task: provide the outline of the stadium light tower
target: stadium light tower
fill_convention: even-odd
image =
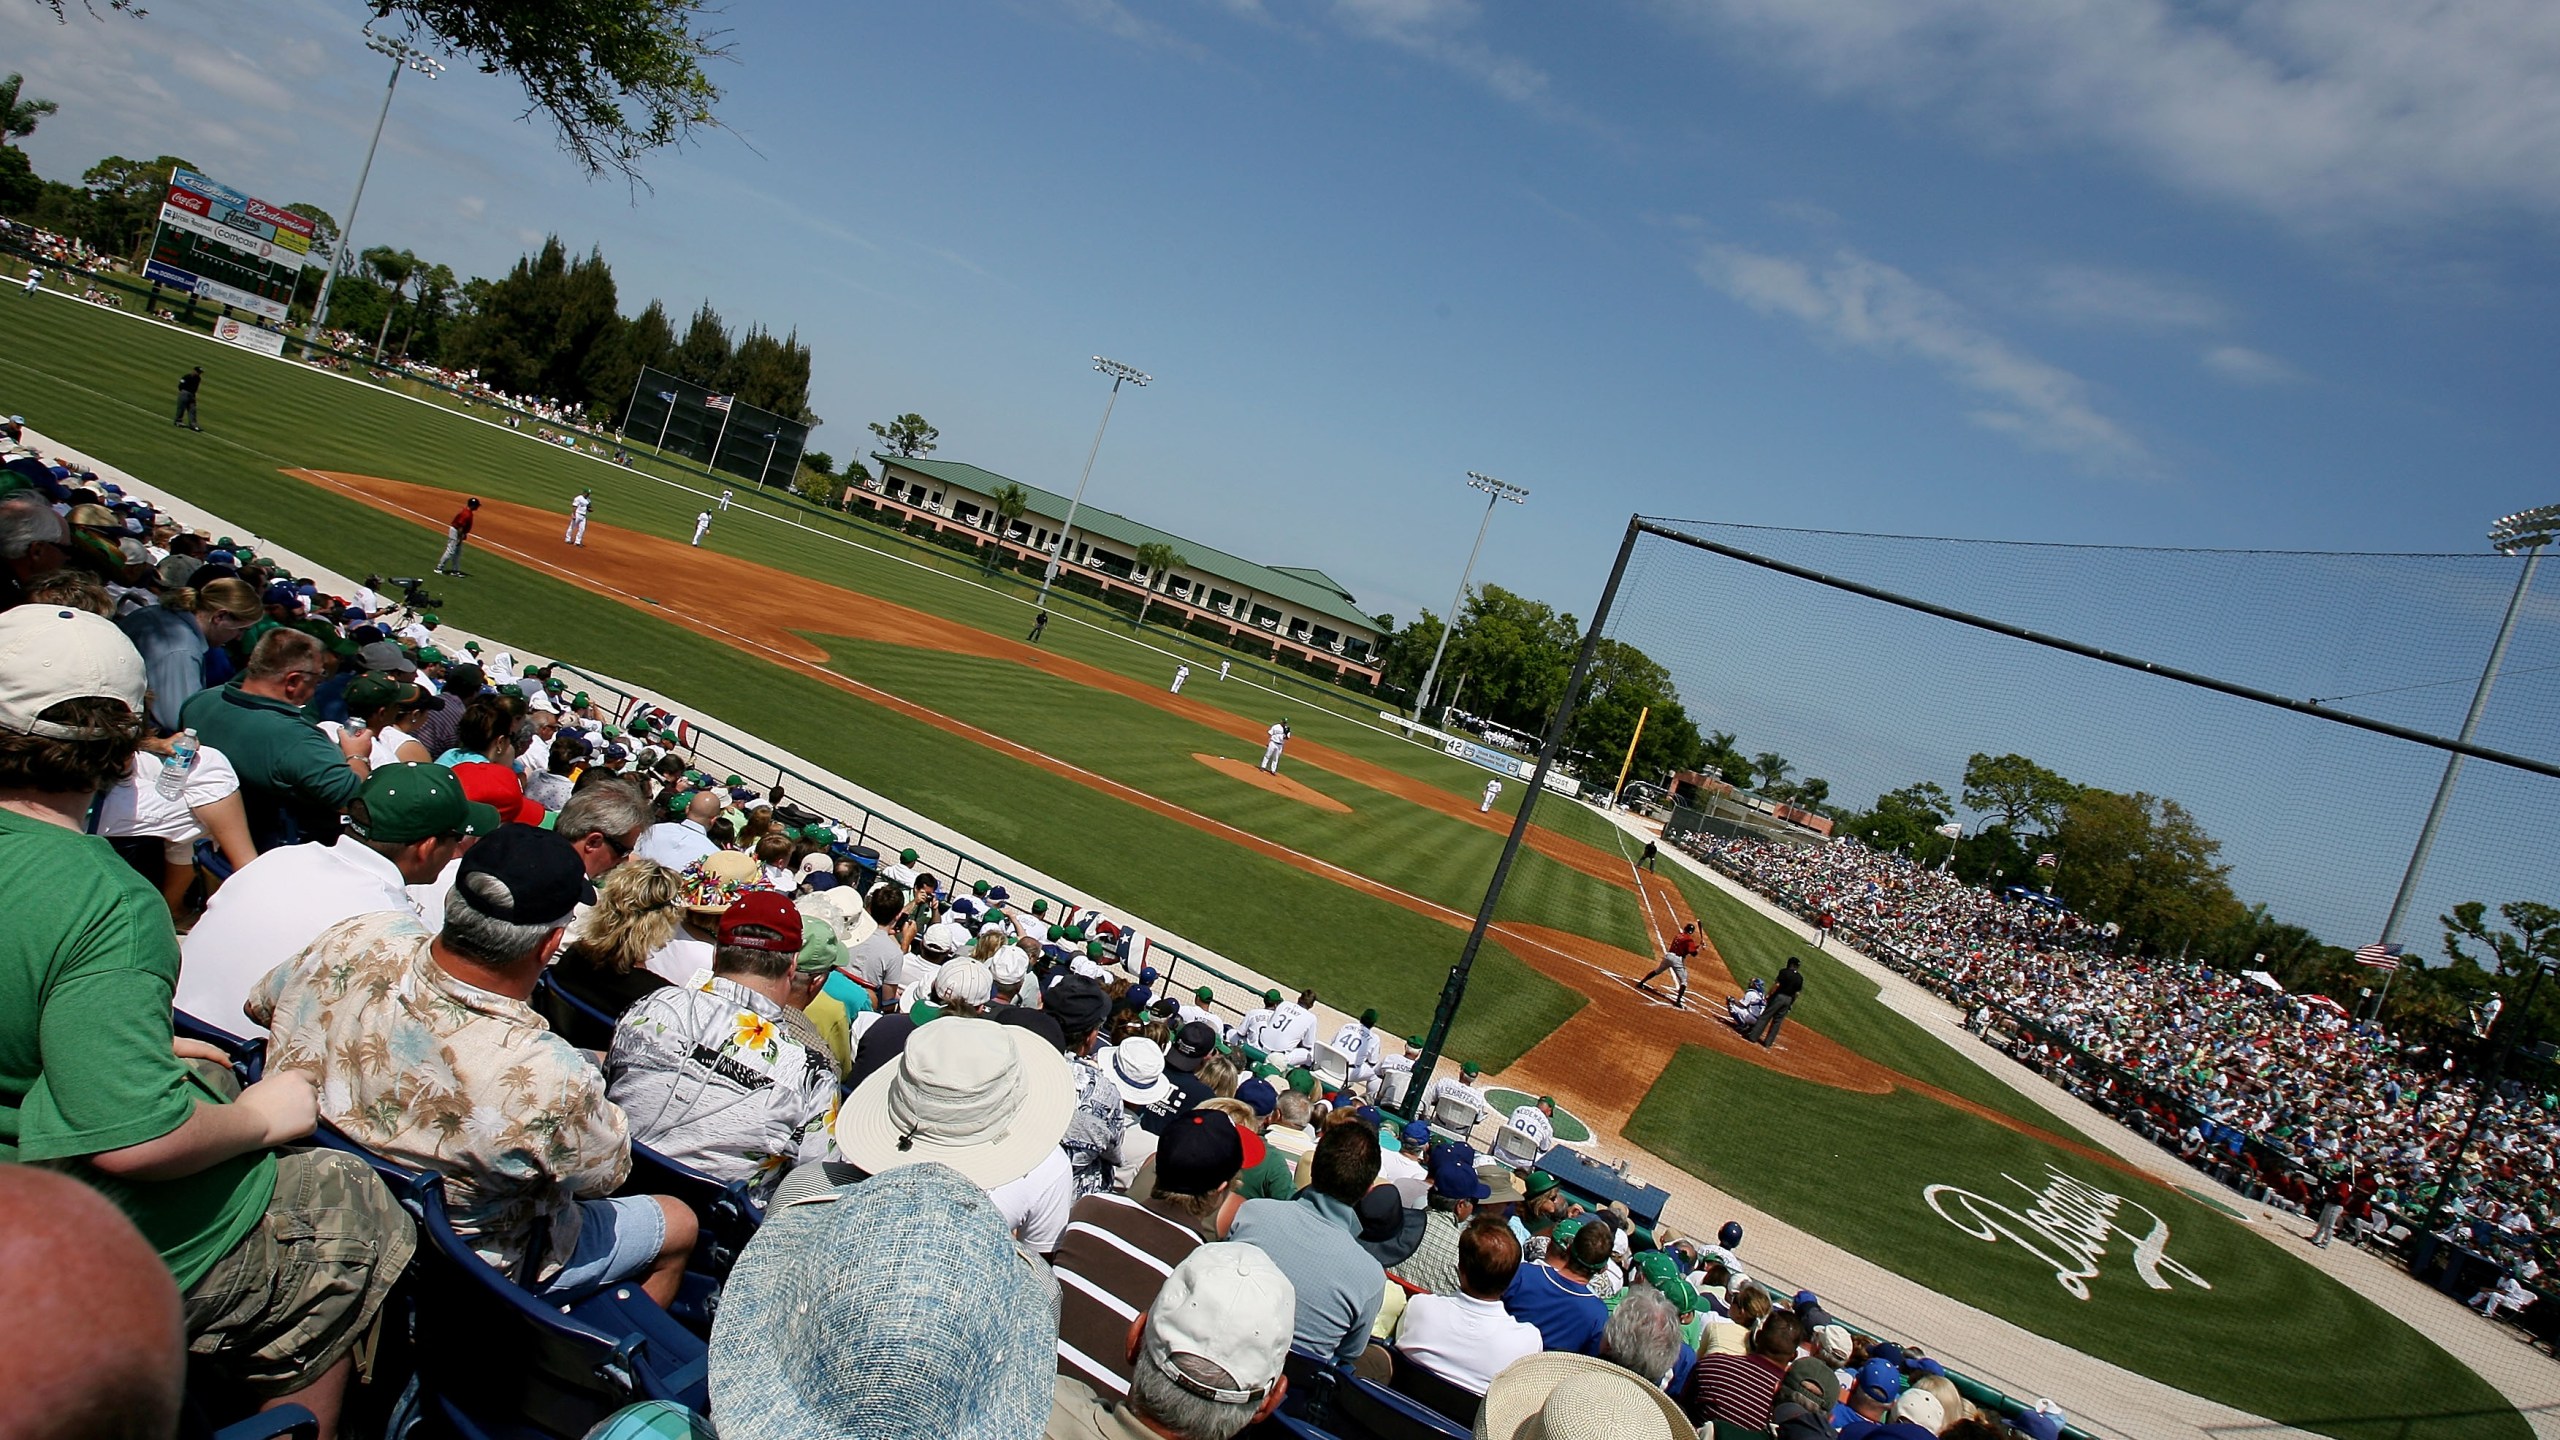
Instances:
[[[1438,670],[1467,588],[1495,507],[1502,500],[1524,504],[1528,489],[1472,471],[1467,476],[1467,485],[1488,495],[1485,513],[1450,610],[1444,618],[1443,630],[1426,674],[1417,692],[1414,719],[1423,721],[1428,709]]]
[[[1095,355],[1092,359],[1093,368],[1111,377],[1113,384],[1084,469],[1067,511],[1058,540],[1058,549],[1045,566],[1042,580],[1035,604],[1044,609],[1052,585],[1065,558],[1069,536],[1121,386],[1125,382],[1141,387],[1151,383],[1152,376],[1127,365]]]
[[[2524,561],[2457,741],[2470,744],[2481,720],[2544,549],[2560,536],[2560,505],[2549,505],[2506,515],[2495,522],[2486,537],[2501,554],[2522,556]],[[2453,794],[2465,757],[2458,751],[2448,755],[2444,773],[2383,926],[2381,944],[2394,945],[2424,871],[2444,813]],[[2372,1014],[2378,1019],[2396,970],[2387,973]]]
[[[316,300],[301,357],[308,361],[313,347],[319,343],[336,274],[341,263],[352,260],[350,245],[361,201],[398,82],[403,71],[414,71],[431,80],[445,68],[442,61],[404,41],[373,33],[369,27],[364,33],[367,47],[391,59],[393,63],[380,110],[348,209]]]

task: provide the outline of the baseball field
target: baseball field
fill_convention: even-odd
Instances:
[[[742,499],[694,550],[684,542],[705,499],[668,472],[614,468],[433,406],[52,297],[8,305],[11,338],[0,349],[0,404],[54,435],[342,573],[424,573],[464,492],[485,500],[466,578],[437,582],[456,625],[652,687],[705,718],[787,748],[1007,853],[1339,1006],[1377,1005],[1397,1032],[1420,1028],[1479,899],[1521,790],[1477,815],[1483,772],[1356,721],[1357,701],[1289,698],[1196,668],[1182,695],[1168,694],[1174,647],[1157,631],[1062,621],[1027,645],[1028,606],[947,562],[922,564],[864,545],[860,528]],[[2523,1436],[2528,1427],[2490,1385],[2408,1325],[2228,1215],[2143,1175],[1876,999],[1876,986],[1694,874],[1638,875],[1620,831],[1581,806],[1543,804],[1451,1048],[1519,1090],[1554,1092],[1578,1114],[1840,1248],[2091,1355],[2249,1413],[2338,1437]],[[1764,1053],[1718,1022],[1720,997],[1803,953],[1810,982],[1783,1044]],[[1694,916],[1715,946],[1695,976],[1704,1010],[1671,1011],[1628,988],[1666,932]],[[171,427],[165,405],[180,370],[204,364],[203,434]],[[1279,785],[1252,773],[1264,726],[1285,716],[1297,730]],[[562,542],[568,499],[588,485],[598,497],[587,546]]]

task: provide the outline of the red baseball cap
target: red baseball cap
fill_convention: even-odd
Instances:
[[[465,762],[451,767],[467,799],[494,807],[505,822],[548,828],[552,818],[543,806],[528,800],[512,767],[488,762]]]
[[[718,945],[796,955],[804,946],[803,916],[789,898],[769,888],[744,891],[721,915],[716,931]],[[758,927],[776,933],[777,938],[737,935],[736,931],[741,927]]]

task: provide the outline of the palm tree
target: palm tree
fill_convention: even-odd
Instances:
[[[13,71],[0,81],[0,146],[32,134],[42,119],[58,112],[58,103],[45,99],[21,99],[22,75]]]
[[[1150,581],[1147,590],[1148,596],[1161,589],[1169,582],[1171,569],[1183,563],[1185,557],[1169,544],[1162,542],[1150,542],[1137,547],[1137,563],[1149,571]],[[1143,598],[1138,623],[1143,626],[1152,598]]]
[[[1778,795],[1793,766],[1782,756],[1773,752],[1764,752],[1751,758],[1752,768],[1758,778],[1757,788],[1764,794]]]
[[[390,292],[376,347],[376,365],[382,364],[390,321],[399,304],[406,282],[422,268],[422,262],[410,251],[378,246],[363,251],[361,258],[364,265]]]
[[[999,539],[1009,539],[1014,524],[1026,513],[1029,497],[1020,485],[1009,482],[992,493],[991,499],[998,522]]]

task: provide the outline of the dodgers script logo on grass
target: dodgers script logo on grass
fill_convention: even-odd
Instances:
[[[2142,1204],[2102,1191],[2048,1165],[2048,1182],[2040,1192],[2004,1172],[2003,1176],[2033,1200],[2023,1213],[1956,1186],[1937,1184],[1924,1189],[1924,1199],[1939,1216],[1974,1238],[1994,1243],[2006,1238],[2052,1268],[2057,1282],[2076,1299],[2089,1299],[2088,1280],[2097,1276],[2111,1236],[2121,1236],[2132,1243],[2131,1260],[2136,1275],[2153,1290],[2171,1289],[2167,1274],[2209,1291],[2209,1282],[2165,1254],[2170,1232],[2167,1223]],[[2135,1211],[2151,1222],[2147,1233],[2139,1234],[2116,1223],[2119,1210]]]

